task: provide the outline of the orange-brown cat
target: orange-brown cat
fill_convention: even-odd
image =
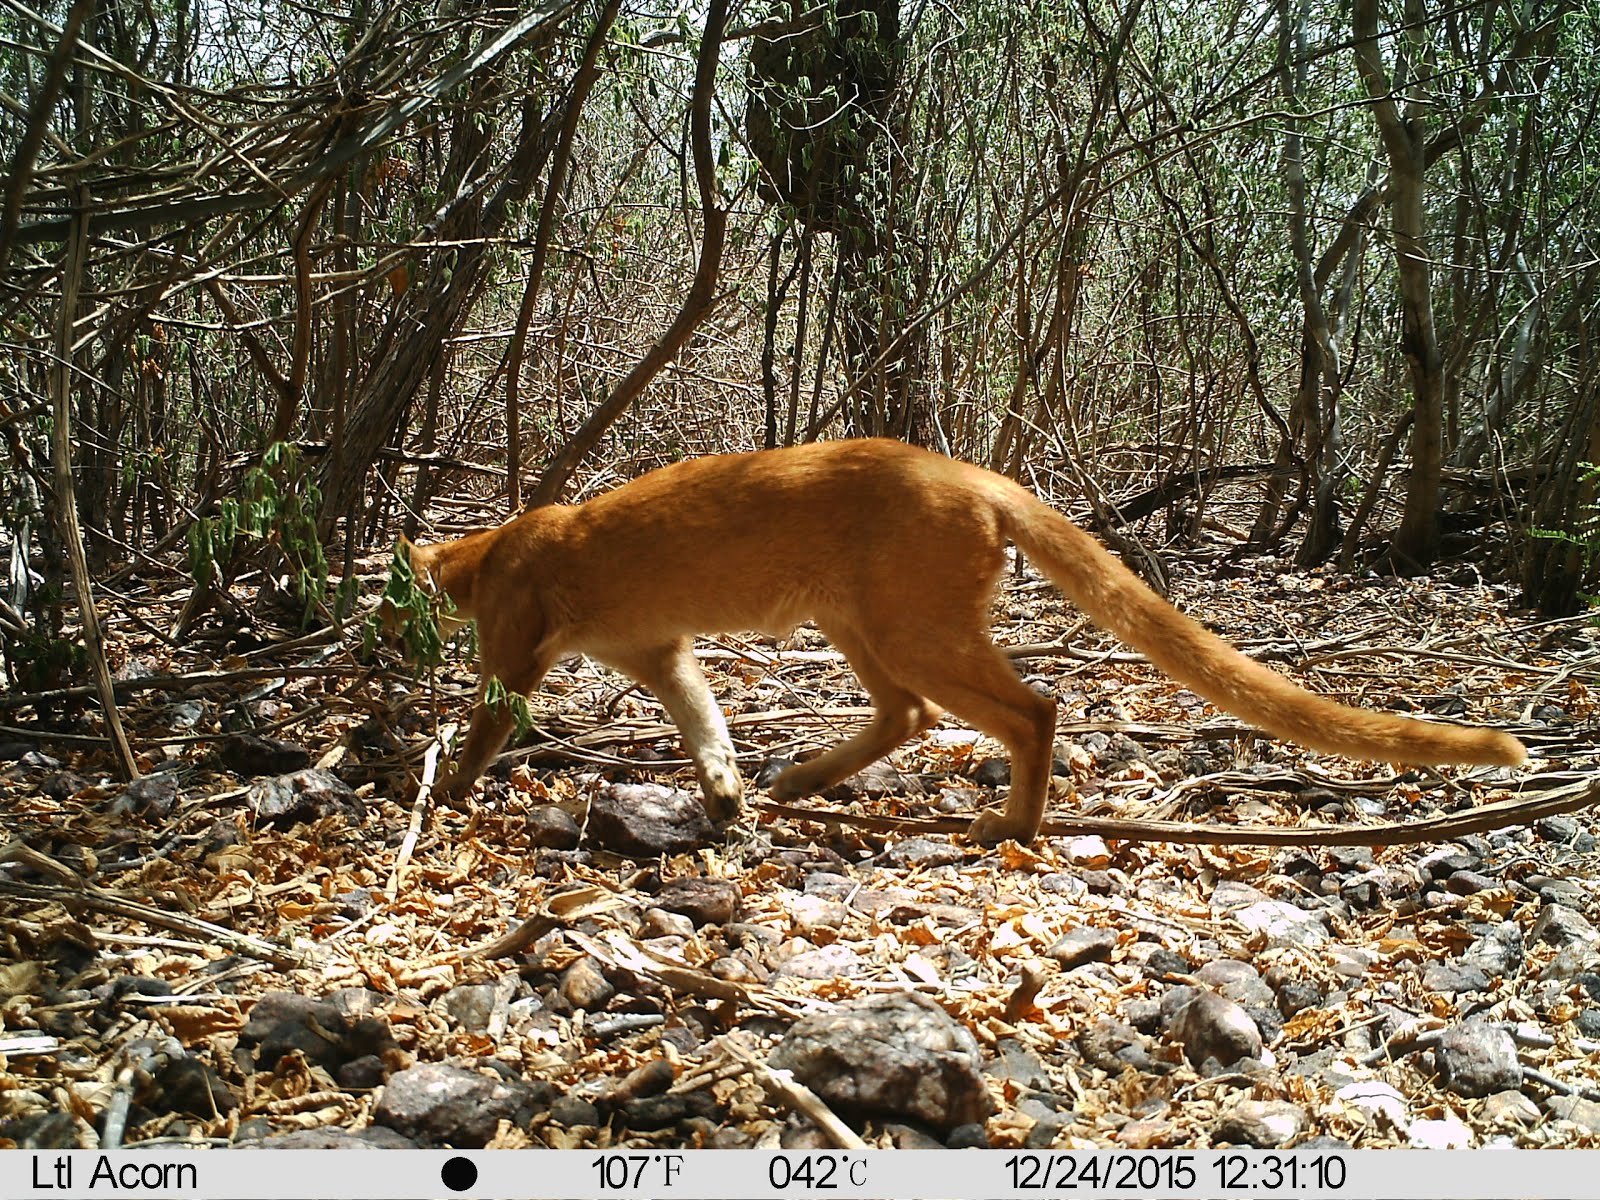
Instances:
[[[785,800],[826,789],[932,725],[943,707],[1004,744],[1012,755],[1012,785],[1004,811],[980,814],[970,832],[980,842],[1033,838],[1043,817],[1051,766],[1056,706],[1024,684],[988,637],[989,607],[1009,539],[1094,620],[1194,691],[1266,731],[1323,751],[1392,762],[1519,764],[1525,747],[1506,733],[1355,709],[1315,695],[1245,656],[1158,597],[1091,537],[1015,483],[988,471],[888,440],[857,440],[696,459],[668,466],[580,505],[532,509],[494,530],[411,550],[413,564],[478,627],[481,675],[526,695],[560,657],[581,652],[636,679],[657,695],[680,730],[712,819],[732,819],[741,804],[742,786],[726,724],[690,649],[693,634],[754,629],[780,635],[810,618],[846,657],[873,699],[875,712],[864,729],[824,754],[781,773],[771,791]],[[501,748],[512,724],[510,714],[484,705],[481,693],[465,744],[443,790],[456,799],[465,793]]]

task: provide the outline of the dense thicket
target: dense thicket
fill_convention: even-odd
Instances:
[[[517,505],[577,494],[677,456],[851,433],[900,435],[1045,484],[1062,474],[1101,530],[1184,540],[1208,526],[1243,545],[1300,559],[1415,569],[1463,549],[1552,613],[1580,607],[1595,567],[1597,172],[1592,153],[1600,8],[1573,0],[1195,6],[1170,0],[998,5],[839,0],[674,6],[576,0],[527,7],[84,0],[30,7],[0,0],[0,434],[0,538],[12,560],[0,629],[12,681],[41,681],[71,664],[69,580],[179,563],[196,576],[187,622],[230,600],[227,582],[244,569],[314,613],[353,554],[463,491]]]

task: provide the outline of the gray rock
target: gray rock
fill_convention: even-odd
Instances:
[[[1114,930],[1089,927],[1078,927],[1067,932],[1046,951],[1047,957],[1055,960],[1065,969],[1070,969],[1092,961],[1103,961],[1108,959],[1118,943],[1118,936]]]
[[[1545,1103],[1547,1111],[1555,1118],[1572,1122],[1588,1133],[1600,1133],[1600,1104],[1582,1097],[1568,1095],[1549,1097]]]
[[[569,1095],[557,1099],[550,1107],[550,1116],[553,1121],[566,1128],[581,1126],[592,1127],[598,1126],[600,1119],[599,1110],[595,1104],[577,1097]]]
[[[210,1065],[195,1057],[186,1055],[169,1061],[154,1077],[154,1086],[149,1095],[141,1094],[139,1100],[155,1111],[185,1113],[203,1117],[212,1117],[232,1111],[239,1103],[232,1089],[217,1074]]]
[[[562,974],[559,986],[560,995],[574,1008],[590,1011],[602,1009],[615,993],[615,989],[590,957],[584,956],[572,962]]]
[[[385,1020],[372,1014],[373,995],[361,989],[346,989],[323,1000],[294,993],[267,993],[255,1002],[239,1037],[241,1051],[254,1050],[254,1068],[270,1071],[285,1054],[298,1050],[310,1062],[332,1072],[357,1059],[382,1054],[396,1045]]]
[[[1246,1099],[1237,1103],[1221,1115],[1212,1133],[1213,1143],[1223,1142],[1269,1149],[1288,1145],[1308,1127],[1309,1119],[1305,1110],[1287,1101]]]
[[[363,803],[353,790],[334,774],[313,768],[271,778],[252,785],[246,795],[246,802],[259,820],[281,826],[337,815],[354,825],[360,823],[365,811]]]
[[[497,988],[496,984],[471,984],[454,987],[440,999],[440,1005],[459,1027],[470,1032],[480,1032],[488,1027],[496,1002]]]
[[[716,829],[697,798],[690,793],[653,784],[609,784],[594,796],[590,804],[585,839],[589,846],[636,858],[651,858],[682,853],[710,843],[716,836]]]
[[[1478,871],[1455,871],[1444,880],[1445,891],[1457,895],[1469,896],[1501,886],[1500,881]]]
[[[851,919],[851,910],[841,902],[820,896],[802,894],[793,897],[785,906],[796,933],[810,940],[819,941],[830,941]]]
[[[1260,1029],[1242,1006],[1210,990],[1198,989],[1194,998],[1179,1011],[1171,1023],[1170,1032],[1183,1048],[1186,1059],[1197,1068],[1210,1058],[1225,1066],[1246,1058],[1255,1059],[1261,1056],[1263,1045]]]
[[[312,760],[311,752],[304,746],[274,738],[247,733],[239,733],[226,738],[218,748],[218,754],[222,763],[228,770],[241,777],[257,777],[267,775],[288,775],[310,767]]]
[[[995,1108],[983,1081],[978,1046],[970,1031],[950,1018],[934,1001],[914,993],[892,993],[849,1002],[831,1012],[804,1017],[795,1023],[769,1059],[773,1068],[792,1070],[796,1077],[845,1114],[907,1118],[942,1131],[986,1119]]]
[[[1519,1091],[1509,1089],[1491,1095],[1485,1100],[1481,1115],[1486,1122],[1495,1127],[1529,1128],[1540,1120],[1539,1108],[1526,1096]]]
[[[687,916],[696,926],[723,925],[738,919],[741,901],[739,885],[731,880],[685,877],[668,881],[655,896],[656,907]]]
[[[1233,959],[1216,959],[1202,965],[1194,974],[1196,981],[1211,988],[1220,994],[1243,1005],[1273,1005],[1277,998],[1252,964]]]
[[[99,1141],[93,1129],[81,1119],[59,1110],[24,1115],[0,1121],[0,1136],[13,1141],[18,1150],[98,1149]]]
[[[530,846],[560,850],[575,850],[581,842],[581,830],[577,821],[561,807],[553,804],[532,806],[527,812],[525,822]]]
[[[1427,990],[1447,995],[1483,991],[1490,987],[1491,979],[1488,973],[1478,966],[1463,962],[1435,962],[1427,965],[1423,970],[1422,983]]]
[[[1600,947],[1585,943],[1575,943],[1561,948],[1550,962],[1541,971],[1538,978],[1542,981],[1565,980],[1581,975],[1600,971]]]
[[[920,867],[926,868],[957,864],[965,860],[966,852],[948,841],[923,837],[911,837],[891,844],[877,857],[877,861],[885,866],[901,868]]]
[[[1513,1038],[1504,1028],[1479,1022],[1472,1022],[1453,1027],[1445,1031],[1434,1047],[1434,1058],[1440,1084],[1449,1090],[1468,1098],[1484,1097],[1503,1090],[1520,1088],[1522,1073]]]
[[[131,814],[141,814],[157,818],[167,817],[176,805],[179,791],[177,778],[172,773],[164,772],[146,776],[130,784],[111,801],[109,809],[114,815]]]
[[[1140,1061],[1149,1062],[1148,1039],[1132,1026],[1102,1013],[1078,1037],[1077,1046],[1084,1059],[1093,1066],[1114,1075],[1120,1074],[1126,1066],[1137,1066]]]
[[[1600,942],[1600,932],[1578,911],[1559,903],[1545,903],[1529,931],[1529,938],[1536,942],[1545,942],[1558,948],[1577,945],[1592,946]]]
[[[1328,940],[1327,928],[1321,917],[1295,905],[1275,900],[1264,900],[1238,909],[1231,914],[1233,919],[1250,931],[1263,934],[1269,947],[1289,946],[1312,947],[1320,946]]]
[[[922,795],[926,790],[918,777],[901,773],[885,760],[878,760],[854,775],[849,777],[825,791],[824,795],[831,799],[852,799],[859,796],[878,797],[893,795]]]
[[[502,1118],[521,1126],[531,1118],[536,1106],[536,1092],[524,1083],[481,1074],[449,1064],[427,1063],[398,1072],[390,1078],[373,1113],[373,1123],[387,1127],[422,1144],[480,1148],[493,1136]]]
[[[1515,976],[1521,972],[1525,954],[1524,940],[1520,927],[1514,922],[1507,922],[1486,928],[1462,955],[1460,960],[1463,965],[1479,968],[1490,976]]]
[[[776,966],[774,974],[800,979],[823,980],[841,976],[848,977],[861,974],[864,968],[861,958],[845,946],[836,943],[819,948],[800,952],[785,959]]]
[[[415,1141],[383,1125],[374,1125],[354,1133],[335,1127],[294,1130],[279,1134],[252,1138],[242,1138],[233,1144],[241,1149],[292,1150],[362,1150],[415,1149],[419,1147]]]
[[[687,939],[694,936],[695,924],[690,918],[682,914],[654,907],[645,910],[640,930],[640,936],[645,939],[672,937]]]

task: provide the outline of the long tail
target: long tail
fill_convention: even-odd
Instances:
[[[1522,742],[1499,730],[1417,720],[1394,714],[1356,709],[1314,694],[1250,658],[1164,601],[1088,534],[1019,487],[999,498],[1007,533],[1044,573],[1097,624],[1143,653],[1162,670],[1217,705],[1272,734],[1321,751],[1372,760],[1419,764],[1452,763],[1519,765],[1526,755]]]

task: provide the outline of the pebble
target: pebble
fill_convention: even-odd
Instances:
[[[391,1076],[372,1115],[373,1124],[385,1126],[424,1145],[481,1148],[492,1138],[501,1119],[509,1119],[515,1124],[525,1124],[539,1103],[539,1091],[525,1083],[491,1076],[450,1064],[426,1063],[403,1070]]]
[[[551,804],[533,806],[526,812],[525,827],[531,847],[561,850],[572,850],[577,848],[581,840],[581,829],[576,819],[559,806]]]
[[[1061,936],[1046,952],[1046,956],[1056,961],[1065,969],[1071,969],[1089,962],[1108,960],[1119,939],[1114,930],[1083,926],[1070,930]]]
[[[1327,927],[1320,916],[1283,901],[1264,900],[1240,908],[1231,914],[1233,919],[1250,931],[1264,936],[1268,947],[1297,946],[1309,948],[1320,946],[1328,940]]]
[[[983,1079],[981,1059],[974,1036],[931,999],[915,993],[889,993],[846,1002],[831,1011],[807,1016],[795,1022],[769,1058],[773,1069],[788,1070],[841,1113],[908,1119],[947,1133],[961,1125],[985,1120],[995,1108]]]
[[[1506,1030],[1498,1026],[1480,1022],[1468,1022],[1446,1030],[1434,1046],[1434,1058],[1440,1086],[1468,1098],[1484,1097],[1503,1090],[1521,1087],[1522,1071],[1513,1038]]]
[[[687,792],[654,784],[616,784],[607,784],[591,800],[584,840],[590,846],[642,860],[679,854],[710,843],[716,836],[716,830],[697,797]]]
[[[1197,995],[1174,1016],[1169,1028],[1170,1033],[1182,1046],[1186,1059],[1197,1068],[1210,1058],[1225,1067],[1245,1058],[1255,1059],[1261,1056],[1263,1045],[1260,1029],[1242,1006],[1213,991],[1197,988]]]
[[[1530,941],[1547,943],[1558,948],[1577,945],[1592,946],[1600,942],[1600,931],[1579,912],[1561,903],[1545,903],[1541,909],[1528,934]]]
[[[588,1011],[601,1009],[616,994],[616,990],[605,977],[591,958],[586,955],[572,962],[562,974],[558,991],[571,1007]]]
[[[1267,1149],[1285,1146],[1306,1130],[1310,1120],[1304,1109],[1288,1101],[1247,1099],[1237,1103],[1221,1115],[1212,1132],[1213,1143],[1224,1142]]]
[[[1274,993],[1252,964],[1234,959],[1217,959],[1203,965],[1193,974],[1196,981],[1209,987],[1225,997],[1242,1005],[1273,1005],[1277,1001]]]
[[[667,882],[655,896],[655,904],[659,908],[688,917],[695,926],[725,925],[739,918],[741,905],[741,894],[738,884],[730,880],[690,877],[682,877]]]

